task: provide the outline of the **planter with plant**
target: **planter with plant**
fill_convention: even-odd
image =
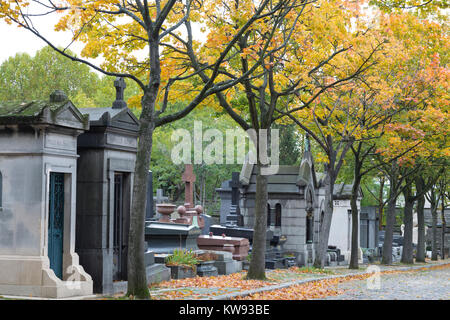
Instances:
[[[191,250],[187,251],[188,250],[175,249],[172,255],[168,256],[165,260],[166,265],[171,269],[171,279],[180,279],[194,277],[196,276],[197,269],[197,265],[200,261],[195,253]]]

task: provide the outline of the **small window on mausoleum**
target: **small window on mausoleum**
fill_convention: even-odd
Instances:
[[[277,203],[275,207],[275,226],[277,227],[281,227],[281,217],[282,211],[281,204],[279,203]]]

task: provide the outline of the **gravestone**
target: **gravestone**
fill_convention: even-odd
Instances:
[[[202,250],[202,251],[207,253],[211,253],[215,255],[214,265],[217,269],[218,274],[221,275],[227,275],[238,272],[242,271],[243,263],[242,261],[234,260],[232,257],[232,253],[230,252],[224,251],[220,251]]]
[[[231,191],[231,201],[230,210],[226,220],[226,225],[230,227],[241,226],[243,225],[243,221],[242,217],[240,213],[239,202],[240,195],[239,188],[240,184],[239,179],[239,172],[232,172],[232,178],[230,183]]]
[[[78,152],[80,156],[78,160],[77,185],[78,194],[77,207],[76,247],[80,254],[80,260],[94,279],[94,291],[98,293],[109,294],[124,290],[127,284],[127,267],[128,239],[135,166],[138,142],[139,122],[123,100],[123,91],[126,86],[123,80],[119,78],[114,82],[117,94],[112,107],[106,108],[85,108],[80,111],[89,116],[90,130],[78,137]],[[155,269],[152,251],[146,250],[147,272],[150,279]],[[156,271],[164,273],[164,269]]]
[[[185,171],[182,176],[182,179],[185,183],[185,202],[184,206],[180,206],[177,211],[181,216],[174,221],[176,223],[196,225],[201,229],[203,229],[205,225],[205,221],[203,215],[203,207],[199,205],[194,207],[194,197],[193,193],[194,183],[196,181],[196,177],[194,173],[192,164],[185,164]]]
[[[195,180],[196,182],[196,177],[193,171],[193,165],[191,164],[186,164],[185,167],[185,171],[182,176],[182,181],[185,182],[185,202],[184,206],[188,209],[193,208],[194,206],[194,194],[193,196],[194,189],[193,191]]]
[[[221,187],[216,189],[216,191],[220,199],[221,204],[220,209],[220,222],[219,220],[220,225],[221,225],[225,226],[227,222],[227,217],[230,211],[231,203],[231,187],[230,189],[231,180],[227,180],[222,183]]]
[[[153,189],[153,180],[152,171],[149,170],[148,176],[147,187],[147,194],[146,213],[146,221],[147,221],[153,218],[154,214],[154,208]]]
[[[0,197],[0,295],[9,295],[54,298],[65,298],[75,296],[91,295],[93,291],[92,277],[84,269],[75,248],[76,183],[77,163],[77,137],[89,128],[88,116],[84,116],[72,103],[62,91],[54,91],[48,101],[31,101],[20,103],[5,103],[0,105]]]

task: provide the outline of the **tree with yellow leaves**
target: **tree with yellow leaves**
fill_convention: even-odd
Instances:
[[[378,49],[379,42],[364,48],[357,46],[364,36],[363,32],[351,31],[351,20],[358,8],[348,1],[293,1],[283,1],[284,7],[278,13],[258,22],[239,38],[236,54],[221,70],[221,79],[243,79],[232,89],[216,94],[216,106],[224,110],[245,130],[252,129],[256,130],[255,141],[257,157],[255,164],[257,168],[254,231],[252,258],[247,277],[251,279],[263,279],[265,275],[265,234],[267,219],[267,175],[274,174],[267,169],[273,164],[263,161],[265,150],[260,147],[268,141],[261,141],[260,131],[267,130],[269,137],[273,123],[286,115],[311,106],[322,93],[335,86],[351,79],[370,67],[372,54]],[[211,36],[203,48],[206,56],[217,55],[217,50],[224,46],[223,39],[214,35],[228,33],[230,29],[238,27],[248,14],[248,3],[235,1],[234,6],[217,6],[208,11],[209,27]],[[201,61],[194,67],[199,73],[204,84],[209,81],[209,76],[203,72]],[[274,2],[270,8],[274,8],[281,4]]]
[[[65,0],[57,1],[3,0],[0,3],[0,18],[7,22],[28,30],[48,44],[52,49],[71,60],[85,64],[106,75],[127,78],[137,83],[142,92],[139,101],[141,108],[139,139],[131,211],[128,256],[128,294],[140,298],[149,298],[144,260],[144,231],[147,179],[152,147],[153,130],[157,127],[182,118],[210,96],[232,87],[241,82],[243,77],[234,78],[226,80],[220,78],[222,69],[229,59],[234,56],[239,41],[255,22],[260,21],[277,13],[284,5],[285,1],[281,1],[268,10],[268,5],[274,1],[248,1],[245,18],[222,33],[216,34],[216,38],[223,38],[224,42],[201,66],[201,71],[208,75],[208,80],[202,84],[198,71],[191,67],[191,60],[195,63],[200,59],[198,51],[188,53],[186,48],[197,48],[202,39],[194,39],[194,33],[190,27],[190,23],[204,24],[204,15],[215,5],[215,1],[177,0],[95,1]],[[69,45],[65,48],[59,48],[45,35],[41,33],[36,18],[58,14],[59,20],[55,27],[55,31],[71,31],[73,35],[68,41]],[[170,102],[182,96],[190,102],[181,110],[170,110]],[[71,55],[68,48],[75,42],[83,43],[84,47],[79,58]],[[104,61],[97,65],[89,58],[100,58]]]

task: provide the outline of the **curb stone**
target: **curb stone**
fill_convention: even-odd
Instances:
[[[322,280],[330,279],[343,278],[348,276],[368,274],[373,272],[361,271],[363,272],[354,272],[349,274],[320,277],[298,280],[270,286],[254,289],[244,291],[236,293],[227,294],[204,299],[201,300],[229,300],[235,297],[244,297],[253,294],[268,291],[276,290],[285,288],[296,285],[301,284]],[[430,268],[442,265],[446,265],[450,263],[447,259],[441,263],[435,263],[427,265],[414,266],[406,267],[395,267],[393,268],[389,266],[380,272],[387,271],[405,271],[421,269],[426,268]]]

